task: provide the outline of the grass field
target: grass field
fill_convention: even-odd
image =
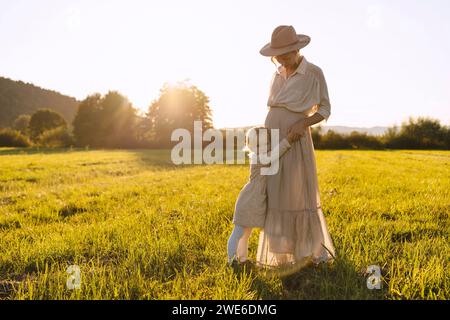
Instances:
[[[291,277],[291,286],[284,288],[280,277],[259,271],[235,273],[226,267],[226,242],[232,227],[231,221],[236,197],[248,178],[248,167],[244,165],[173,166],[166,151],[115,150],[25,150],[1,148],[0,153],[0,298],[5,299],[450,299],[449,236],[450,193],[450,151],[316,151],[322,205],[337,252],[337,258],[334,264],[308,268]],[[380,265],[383,281],[382,290],[369,290],[366,285],[366,268],[370,265]],[[66,286],[68,265],[79,265],[81,272],[81,289],[69,290]],[[250,257],[256,256],[257,232],[253,233],[250,244]]]

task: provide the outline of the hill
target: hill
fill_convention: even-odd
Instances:
[[[41,108],[48,108],[60,113],[68,123],[71,123],[77,111],[78,102],[75,98],[67,96],[55,91],[44,89],[29,83],[25,83],[21,81],[15,81],[4,77],[0,77],[0,127],[6,127],[11,126],[16,117],[22,114],[31,114]]]

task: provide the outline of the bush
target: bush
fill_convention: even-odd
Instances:
[[[371,135],[369,135],[366,133],[360,133],[356,131],[352,131],[350,135],[346,137],[352,149],[383,149],[384,147],[383,143],[376,137]]]
[[[18,131],[8,128],[4,128],[6,129],[0,129],[0,147],[28,147],[32,145],[31,141],[25,136]]]
[[[330,130],[325,134],[321,136],[319,130],[312,131],[312,135],[314,146],[318,149],[380,149],[384,149],[384,144],[378,137],[370,135],[366,133],[362,133],[354,131],[349,134],[340,134]]]
[[[37,138],[38,142],[41,146],[46,147],[69,147],[74,145],[74,140],[72,136],[68,131],[68,130],[65,126],[61,126],[56,128],[45,131]]]
[[[314,146],[319,147],[320,147],[322,135],[322,127],[320,126],[310,127],[311,136],[313,141]]]
[[[449,140],[449,128],[440,124],[439,120],[422,117],[416,119],[410,118],[408,122],[404,122],[399,130],[395,127],[389,129],[387,133],[382,138],[386,146],[393,149],[449,149],[450,145]]]
[[[342,135],[333,131],[334,130],[329,130],[326,134],[321,136],[320,141],[317,147],[317,148],[322,149],[352,149],[351,145],[348,140]]]

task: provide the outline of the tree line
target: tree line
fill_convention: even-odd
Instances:
[[[147,113],[143,116],[138,114],[137,109],[133,107],[127,97],[116,91],[111,91],[104,95],[97,93],[90,95],[79,103],[73,122],[68,123],[61,114],[49,108],[42,108],[31,114],[23,114],[18,116],[10,127],[0,129],[0,146],[23,147],[37,146],[48,147],[67,147],[116,148],[169,148],[176,143],[171,141],[171,134],[174,129],[183,128],[193,132],[193,121],[202,121],[203,130],[213,128],[212,111],[209,105],[209,98],[199,89],[185,80],[172,85],[167,83],[161,88],[159,98],[151,102]]]
[[[418,117],[416,118],[410,117],[399,126],[395,126],[389,127],[383,135],[375,136],[354,131],[349,134],[339,134],[330,129],[326,134],[322,134],[322,127],[318,127],[312,128],[311,132],[315,148],[318,149],[431,149],[450,150],[450,126],[441,125],[439,120],[427,117]]]
[[[213,128],[212,113],[207,95],[195,86],[187,82],[179,82],[174,85],[164,84],[157,99],[152,101],[146,114],[140,116],[127,97],[116,91],[111,91],[104,95],[97,93],[87,96],[79,105],[72,123],[67,123],[63,116],[54,110],[40,109],[31,114],[22,114],[15,119],[11,127],[0,129],[0,146],[25,147],[35,146],[52,147],[132,148],[170,148],[178,142],[171,142],[171,134],[175,129],[183,128],[193,132],[194,121],[202,121],[202,131]],[[324,135],[320,126],[311,128],[315,149],[437,149],[450,150],[450,127],[441,125],[439,120],[425,117],[410,118],[399,127],[394,126],[389,128],[386,133],[380,136],[375,136],[354,131],[349,134],[340,134],[330,130]]]

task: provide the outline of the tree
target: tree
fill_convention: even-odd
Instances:
[[[29,127],[30,135],[32,139],[37,139],[37,137],[45,131],[59,127],[67,127],[67,124],[64,118],[58,113],[49,109],[39,109],[32,115],[29,123]]]
[[[415,120],[413,118],[409,118],[409,122],[403,124],[400,134],[405,136],[409,138],[413,141],[418,145],[425,148],[431,148],[443,145],[444,138],[445,134],[443,129],[440,124],[439,120],[424,117],[420,117]]]
[[[101,104],[102,107],[100,112],[101,120],[101,130],[102,134],[101,139],[101,143],[107,147],[129,147],[134,146],[136,138],[135,135],[136,111],[126,97],[117,92],[114,91],[110,92],[102,99]]]
[[[85,146],[89,145],[95,147],[100,146],[99,139],[99,127],[101,119],[100,117],[101,107],[101,95],[97,93],[96,94],[90,95],[79,104],[78,109],[72,124],[74,128],[73,131],[74,135],[77,145],[81,146]]]
[[[146,115],[147,119],[147,127],[148,131],[147,138],[161,147],[167,147],[171,145],[171,135],[174,130],[180,128],[188,129],[193,134],[194,126],[194,121],[202,121],[202,130],[204,131],[213,127],[212,120],[212,112],[209,106],[209,98],[200,90],[195,86],[186,81],[182,81],[174,85],[164,84],[161,90],[159,99],[152,102]]]
[[[114,148],[115,147],[134,147],[136,144],[135,123],[137,118],[136,111],[126,97],[115,91],[111,91],[103,97],[99,94],[94,94],[88,97],[80,103],[73,123],[74,129],[74,134],[77,145],[81,146],[104,147]]]
[[[28,135],[28,130],[31,118],[31,115],[26,114],[22,114],[15,119],[13,123],[13,128],[18,131],[25,135]]]

